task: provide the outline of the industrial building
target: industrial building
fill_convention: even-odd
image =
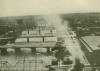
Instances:
[[[92,65],[100,65],[100,36],[83,36],[85,37],[81,37],[80,40],[82,45],[81,49],[85,52],[85,54]]]

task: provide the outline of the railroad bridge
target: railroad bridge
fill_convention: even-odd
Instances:
[[[55,47],[57,41],[57,37],[55,35],[51,34],[47,35],[21,35],[17,37],[14,43],[8,43],[5,45],[1,45],[0,47],[1,53],[4,53],[2,54],[7,53],[7,49],[10,48],[15,49],[15,52],[19,52],[21,48],[31,48],[32,50],[32,52],[36,52],[36,48],[46,48],[48,53],[49,51],[50,53],[50,49],[54,47]],[[6,39],[7,39],[7,38],[3,38]],[[2,38],[1,37],[1,39],[2,39]],[[8,39],[9,39],[10,38],[8,38]]]

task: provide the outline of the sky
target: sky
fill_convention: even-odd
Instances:
[[[100,12],[100,0],[0,0],[0,17],[5,16],[14,16],[29,15],[34,15],[38,14],[36,15],[45,14],[52,14],[67,13],[73,13],[88,12]]]

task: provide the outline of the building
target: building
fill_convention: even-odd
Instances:
[[[89,60],[91,64],[96,65],[100,65],[100,36],[83,36],[85,37],[81,37],[80,40],[82,45],[82,49],[85,53],[85,55],[86,55],[88,60]]]

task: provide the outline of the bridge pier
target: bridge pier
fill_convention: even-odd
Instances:
[[[15,53],[20,53],[21,52],[20,48],[15,48]]]
[[[47,53],[50,53],[51,52],[50,48],[47,48]]]
[[[31,48],[32,52],[35,53],[36,53],[36,48]]]
[[[3,55],[7,54],[7,48],[0,48],[1,52],[1,55]]]

